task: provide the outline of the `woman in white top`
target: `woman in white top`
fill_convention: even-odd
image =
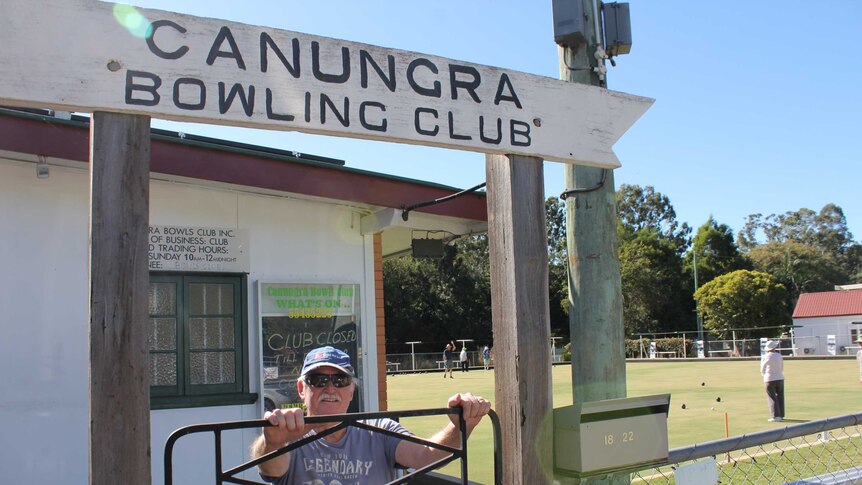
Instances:
[[[771,340],[766,343],[766,348],[767,352],[761,357],[760,371],[765,384],[765,388],[772,417],[767,421],[774,422],[778,422],[783,421],[785,413],[784,388],[783,359],[781,355],[778,351],[779,342],[775,340]]]
[[[468,355],[466,349],[466,345],[465,343],[462,347],[460,354],[460,360],[461,368],[462,372],[467,372],[468,370]]]
[[[856,358],[858,366],[859,364],[860,376],[860,384],[862,384],[862,348],[859,348],[861,349],[857,351]],[[861,335],[858,339],[857,337],[856,343],[862,346],[862,337]]]

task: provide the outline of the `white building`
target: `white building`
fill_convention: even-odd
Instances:
[[[306,349],[328,342],[352,352],[361,380],[355,409],[373,411],[386,408],[384,333],[382,307],[382,258],[410,250],[412,237],[426,238],[431,230],[459,236],[486,230],[485,194],[471,194],[410,212],[408,221],[402,220],[400,208],[453,194],[457,189],[347,168],[336,160],[154,130],[151,149],[150,228],[151,437],[153,483],[163,483],[162,455],[167,435],[177,428],[196,423],[260,419],[265,395],[291,403],[290,389]],[[4,483],[86,483],[88,474],[88,208],[88,121],[84,118],[61,119],[39,113],[0,109],[0,248],[7,277],[0,292],[0,370],[0,466]],[[180,441],[175,456],[174,484],[214,483],[211,438],[190,437]],[[246,460],[255,431],[224,435],[225,467]]]
[[[811,293],[803,293],[798,300],[793,313],[794,335],[798,355],[841,355],[854,354],[858,347],[856,341],[862,334],[862,289],[843,289],[838,291]]]

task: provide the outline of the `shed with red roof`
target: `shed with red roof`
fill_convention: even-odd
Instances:
[[[854,353],[859,347],[858,339],[862,336],[862,289],[840,289],[836,291],[808,293],[801,294],[794,309],[793,318],[795,329],[795,344],[800,354],[819,355],[843,355]]]

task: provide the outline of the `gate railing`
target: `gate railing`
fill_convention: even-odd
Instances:
[[[406,474],[386,485],[396,485],[405,483],[410,479],[422,475],[456,460],[461,460],[461,484],[468,485],[466,422],[463,417],[461,407],[403,411],[395,411],[317,416],[306,416],[303,421],[309,424],[339,422],[339,424],[319,433],[302,439],[252,460],[226,470],[223,469],[222,456],[222,431],[267,427],[272,425],[265,419],[191,425],[176,430],[168,438],[165,446],[164,461],[165,485],[173,485],[173,450],[176,443],[181,437],[196,433],[214,433],[215,475],[216,485],[231,483],[246,485],[266,485],[261,482],[252,481],[238,476],[242,472],[249,470],[270,459],[287,453],[294,449],[350,426],[369,430],[451,453],[452,454]],[[443,445],[413,436],[401,434],[366,424],[359,421],[382,418],[403,418],[445,414],[457,414],[461,433],[461,449]],[[502,448],[499,417],[490,409],[488,416],[492,424],[494,440],[494,470],[495,484],[501,484],[502,470],[501,458]]]

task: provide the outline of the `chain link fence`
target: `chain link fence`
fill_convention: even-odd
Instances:
[[[713,474],[713,483],[770,485],[777,484],[809,485],[818,484],[845,484],[862,483],[862,413],[835,417],[708,442],[670,450],[668,465],[621,475],[583,478],[574,483],[626,483],[639,484],[675,484],[678,476],[696,474],[701,481]]]

